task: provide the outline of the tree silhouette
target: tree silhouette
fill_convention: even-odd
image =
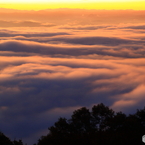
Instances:
[[[113,110],[101,103],[97,105],[93,106],[91,112],[85,107],[83,107],[79,109],[74,111],[70,119],[63,118],[59,118],[57,122],[52,126],[48,128],[50,133],[45,136],[42,136],[38,141],[37,145],[128,145],[141,145],[143,144],[142,139],[142,137],[145,133],[145,108],[142,110],[137,110],[136,114],[131,115],[131,114],[127,116],[127,115],[121,112],[116,112],[116,114]]]
[[[1,131],[0,134],[0,145],[13,145],[13,144],[8,137],[6,137]]]
[[[91,111],[85,107],[83,107],[79,109],[74,111],[70,119],[68,119],[60,117],[57,122],[54,123],[54,125],[48,128],[49,132],[46,136],[42,136],[35,145],[141,145],[145,144],[142,141],[142,136],[145,135],[145,107],[142,109],[136,111],[136,113],[127,115],[121,112],[114,112],[113,110],[101,103],[102,104],[94,105],[91,110]],[[22,140],[16,140],[12,141],[2,133],[0,131],[0,145],[23,145],[23,144]]]
[[[23,144],[22,140],[17,141],[17,140],[12,141],[6,136],[1,132],[0,133],[0,145],[23,145]]]
[[[83,107],[83,108],[77,110],[73,112],[73,116],[72,114],[70,121],[69,119],[70,123],[71,127],[72,125],[72,130],[70,130],[75,132],[73,133],[86,133],[90,131],[91,127],[91,114],[87,108]]]
[[[98,106],[93,106],[92,108],[92,112],[91,112],[93,120],[92,121],[94,127],[98,130],[104,130],[108,129],[109,126],[107,125],[108,121],[112,119],[114,116],[114,111],[112,109],[108,109],[110,108],[106,106],[102,103],[100,104],[96,105]]]
[[[16,141],[18,140],[14,140],[13,143],[13,145],[23,145],[23,144],[22,140]]]

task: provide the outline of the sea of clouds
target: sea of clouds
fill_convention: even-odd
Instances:
[[[21,139],[30,144],[36,143],[41,135],[46,135],[48,132],[47,128],[52,125],[60,116],[69,118],[73,111],[84,106],[91,109],[92,106],[102,102],[116,111],[122,111],[128,114],[133,113],[138,109],[145,107],[145,23],[134,23],[129,22],[123,23],[122,18],[120,23],[115,17],[111,23],[107,22],[101,21],[102,25],[99,22],[100,17],[97,19],[86,17],[88,19],[84,21],[84,16],[80,15],[82,19],[77,19],[74,16],[71,24],[69,19],[69,22],[65,24],[60,23],[62,21],[66,22],[68,17],[59,20],[60,22],[48,22],[32,20],[14,20],[2,19],[0,21],[0,106],[0,130],[10,137],[12,139]],[[80,21],[83,20],[84,24]],[[89,25],[89,19],[91,22]]]

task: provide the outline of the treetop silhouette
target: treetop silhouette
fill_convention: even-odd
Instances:
[[[47,135],[40,138],[37,145],[125,145],[130,144],[135,145],[139,145],[143,144],[141,139],[142,137],[145,133],[145,107],[143,110],[139,110],[134,114],[127,115],[121,112],[116,112],[111,109],[103,104],[104,103],[102,103],[92,107],[91,112],[85,107],[83,107],[79,109],[74,111],[70,119],[68,119],[60,117],[56,123],[52,126],[48,128],[50,133]]]

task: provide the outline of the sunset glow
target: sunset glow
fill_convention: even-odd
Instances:
[[[40,0],[24,0],[26,1],[20,0],[7,0],[3,2],[0,2],[0,7],[3,8],[7,8],[23,10],[35,10],[48,9],[65,8],[89,9],[104,9],[108,10],[115,9],[115,10],[120,9],[128,9],[139,10],[143,10],[145,9],[144,4],[145,6],[145,1],[143,0],[121,0],[123,1],[117,0],[119,1],[115,0],[73,0],[69,1],[65,0]]]

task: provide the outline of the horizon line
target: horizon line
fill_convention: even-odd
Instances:
[[[92,9],[78,8],[53,8],[39,9],[38,10],[34,9],[22,9],[10,8],[6,8],[0,7],[0,13],[1,11],[1,10],[5,10],[20,11],[41,11],[56,10],[78,10],[93,11],[145,11],[145,10],[144,10],[140,9],[142,10],[130,9]]]

